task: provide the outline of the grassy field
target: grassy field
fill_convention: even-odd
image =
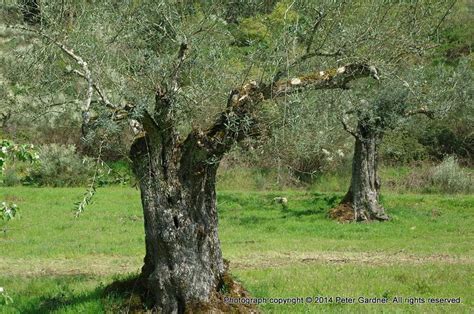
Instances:
[[[270,313],[327,312],[444,312],[466,313],[474,311],[473,264],[474,222],[474,196],[406,195],[384,194],[383,202],[393,219],[385,223],[361,224],[338,224],[326,218],[327,209],[337,203],[342,194],[306,191],[253,192],[220,191],[218,195],[220,222],[220,237],[225,258],[229,260],[232,274],[248,289],[253,297],[272,298],[304,297],[356,297],[356,304],[304,304],[288,305],[264,304],[259,307],[261,311]],[[130,188],[111,187],[99,190],[94,203],[79,219],[73,219],[73,203],[81,198],[84,188],[35,188],[18,187],[14,188],[0,188],[0,198],[16,202],[21,208],[21,218],[8,223],[6,234],[0,235],[0,286],[5,290],[0,296],[0,313],[39,313],[44,312],[81,313],[113,312],[120,300],[103,294],[103,288],[114,280],[126,277],[139,271],[144,253],[142,216],[138,191]],[[425,298],[461,298],[461,304],[452,305],[426,304],[407,304],[409,297]],[[405,303],[384,305],[357,303],[357,297],[396,297],[404,297]],[[271,201],[275,196],[287,196],[290,207],[286,210]]]

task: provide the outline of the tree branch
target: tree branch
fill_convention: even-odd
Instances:
[[[294,77],[288,80],[280,80],[274,83],[263,92],[264,98],[273,98],[301,91],[308,88],[317,89],[335,89],[337,88],[348,89],[348,83],[358,78],[371,76],[376,79],[379,80],[378,72],[376,68],[367,64],[361,63],[355,63],[343,66],[336,69],[332,69],[324,71],[315,72],[302,76]]]
[[[178,61],[173,72],[172,77],[172,82],[173,86],[172,88],[173,92],[174,92],[178,91],[179,87],[179,85],[178,81],[182,66],[187,56],[187,53],[189,49],[188,43],[184,42],[180,44],[180,48],[178,54]]]
[[[95,90],[106,106],[114,111],[113,117],[121,108],[110,101],[99,86],[93,79],[92,74],[87,63],[84,59],[73,51],[73,49],[69,48],[49,35],[39,30],[19,25],[9,26],[9,27],[26,31],[36,34],[44,38],[58,47],[67,55],[77,63],[83,70],[82,72],[76,69],[72,70],[72,72],[84,79],[87,83],[86,96],[82,110],[83,124],[88,125],[90,121],[90,109],[92,101],[93,91]]]
[[[406,111],[404,114],[405,117],[407,117],[418,114],[422,114],[427,116],[428,118],[433,119],[434,119],[435,115],[435,112],[433,111],[427,110],[429,109],[425,106],[417,109]]]
[[[348,88],[347,84],[351,81],[363,77],[378,77],[376,69],[374,67],[364,64],[350,64],[345,66],[329,70],[311,73],[303,76],[295,77],[289,80],[282,80],[270,85],[260,85],[253,81],[246,84],[241,88],[233,90],[229,95],[226,110],[221,113],[214,124],[206,130],[202,131],[197,130],[189,135],[187,140],[188,143],[194,143],[198,148],[207,152],[204,156],[210,156],[220,158],[230,149],[235,142],[255,133],[255,124],[253,114],[259,108],[258,104],[265,100],[272,99],[286,95],[313,89],[332,89],[339,88],[343,89]]]
[[[116,110],[120,107],[110,102],[105,94],[98,85],[97,83],[93,82],[92,85],[95,91],[96,91],[103,102],[108,108]],[[78,70],[74,69],[72,72],[83,78],[87,80],[87,79],[86,75]]]
[[[83,104],[82,113],[83,119],[85,124],[88,124],[90,121],[90,116],[89,112],[92,99],[94,81],[93,83],[92,75],[87,63],[78,55],[71,49],[67,47],[62,43],[56,40],[49,35],[39,30],[34,29],[19,25],[15,26],[11,26],[11,27],[34,33],[44,38],[52,43],[58,47],[66,54],[71,58],[80,66],[81,66],[84,72],[82,76],[86,81],[88,85],[86,91],[86,97]]]
[[[179,91],[180,87],[178,81],[181,70],[186,58],[189,47],[187,43],[183,42],[180,46],[178,53],[178,58],[175,66],[171,74],[170,81],[171,79],[171,90],[166,82],[162,85],[158,84],[156,87],[155,96],[155,107],[152,116],[155,119],[160,130],[167,130],[173,134],[175,127],[172,114],[172,108],[174,101],[174,94]]]
[[[318,12],[318,16],[316,21],[313,26],[310,36],[307,42],[306,50],[306,54],[308,54],[310,52],[313,42],[314,36],[316,32],[320,26],[322,21],[324,17],[325,16],[323,12],[319,11]]]
[[[344,117],[341,117],[339,120],[343,126],[344,130],[350,134],[355,138],[359,138],[359,136],[356,131],[355,131],[349,127],[344,119]]]
[[[322,51],[308,52],[303,55],[291,63],[287,68],[278,70],[273,79],[273,83],[279,80],[285,75],[287,75],[288,71],[292,68],[306,60],[315,57],[319,56],[320,57],[334,57],[341,56],[342,54],[342,48],[341,48],[336,51],[332,52],[324,52]]]
[[[453,1],[449,6],[445,13],[444,14],[441,18],[439,22],[431,34],[431,36],[435,35],[438,31],[440,27],[448,15],[451,10],[457,2],[457,0],[453,0]]]

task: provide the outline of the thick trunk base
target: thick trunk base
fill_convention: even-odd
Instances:
[[[371,127],[371,125],[362,121],[358,125],[357,134],[354,133],[355,139],[354,154],[352,168],[351,184],[349,190],[339,205],[330,211],[329,216],[333,219],[343,222],[356,221],[356,222],[379,221],[383,221],[389,219],[383,207],[379,202],[379,196],[381,183],[378,174],[378,168],[377,157],[378,145],[382,137],[382,133]]]
[[[329,211],[329,217],[332,219],[342,223],[353,222],[387,221],[390,217],[385,213],[385,209],[383,207],[378,201],[378,191],[364,191],[365,193],[353,194],[351,188],[339,204],[339,205]]]
[[[233,280],[229,273],[225,271],[216,289],[212,291],[208,302],[191,302],[185,305],[184,310],[180,313],[258,313],[256,306],[252,304],[237,304],[226,302],[225,298],[248,298],[250,295],[242,286],[239,282]],[[150,304],[154,301],[149,298],[155,293],[148,290],[146,280],[141,276],[133,278],[114,282],[105,288],[104,293],[104,297],[113,296],[120,296],[125,302],[109,309],[113,312],[140,313],[164,313]]]
[[[345,202],[343,201],[337,206],[333,208],[329,211],[329,217],[341,223],[358,222],[383,221],[389,220],[389,217],[385,213],[383,209],[379,204],[377,211],[380,214],[374,214],[374,211],[370,211],[366,209],[362,208],[356,209],[352,202]]]
[[[250,294],[246,291],[240,283],[232,279],[229,273],[225,272],[220,281],[217,289],[213,291],[208,303],[196,303],[188,304],[185,313],[258,313],[256,306],[252,304],[232,303],[226,302],[225,298],[249,298]]]

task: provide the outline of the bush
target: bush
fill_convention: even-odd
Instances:
[[[398,172],[398,175],[392,174],[391,176],[391,180],[387,180],[388,186],[394,190],[400,192],[408,191],[412,192],[421,193],[437,193],[438,191],[436,187],[434,186],[432,178],[433,177],[434,169],[433,165],[427,162],[423,162],[421,163],[417,163],[407,167],[403,167],[391,168],[392,171]]]
[[[387,133],[380,148],[380,155],[382,160],[391,164],[408,164],[417,161],[425,160],[427,156],[427,148],[420,144],[417,140],[409,131],[396,130],[396,131]]]
[[[473,191],[472,185],[473,183],[472,171],[467,168],[462,168],[459,164],[458,160],[453,156],[448,156],[439,165],[433,165],[427,162],[414,164],[408,167],[385,167],[381,169],[382,185],[393,191],[402,192],[407,191],[419,193],[469,193]]]
[[[22,184],[23,182],[26,178],[28,174],[28,169],[27,165],[23,162],[15,161],[7,166],[3,172],[3,184],[6,186],[14,186]]]
[[[433,184],[441,191],[447,193],[469,193],[473,191],[473,179],[471,174],[464,170],[460,167],[457,159],[453,156],[449,156],[444,159],[442,163],[435,167],[432,179]]]
[[[39,150],[39,163],[33,167],[29,176],[31,183],[42,186],[52,186],[56,187],[69,186],[77,186],[87,184],[89,178],[92,177],[94,169],[94,164],[91,159],[86,157],[82,158],[76,151],[76,147],[73,145],[66,145],[50,144],[42,146]]]

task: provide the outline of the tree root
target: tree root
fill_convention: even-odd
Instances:
[[[254,304],[238,303],[230,303],[225,301],[225,298],[249,298],[250,294],[245,290],[241,284],[233,279],[228,272],[225,272],[221,279],[221,281],[216,289],[211,296],[209,302],[206,303],[190,304],[186,307],[185,313],[260,313]]]
[[[226,298],[249,298],[250,294],[245,290],[241,284],[233,279],[230,274],[226,271],[222,276],[215,290],[210,296],[208,302],[191,302],[186,304],[184,313],[257,313],[259,312],[255,305],[251,304],[226,302]],[[104,293],[104,297],[111,296],[120,296],[125,302],[111,309],[112,312],[125,313],[158,313],[158,311],[154,310],[152,305],[148,303],[150,294],[147,290],[145,280],[140,276],[128,279],[114,282],[105,288]]]
[[[336,220],[341,223],[345,223],[357,221],[358,222],[384,221],[389,220],[389,217],[385,214],[381,215],[377,215],[367,210],[363,211],[362,215],[356,218],[354,206],[351,202],[342,201],[339,205],[331,209],[328,214],[331,219]]]

